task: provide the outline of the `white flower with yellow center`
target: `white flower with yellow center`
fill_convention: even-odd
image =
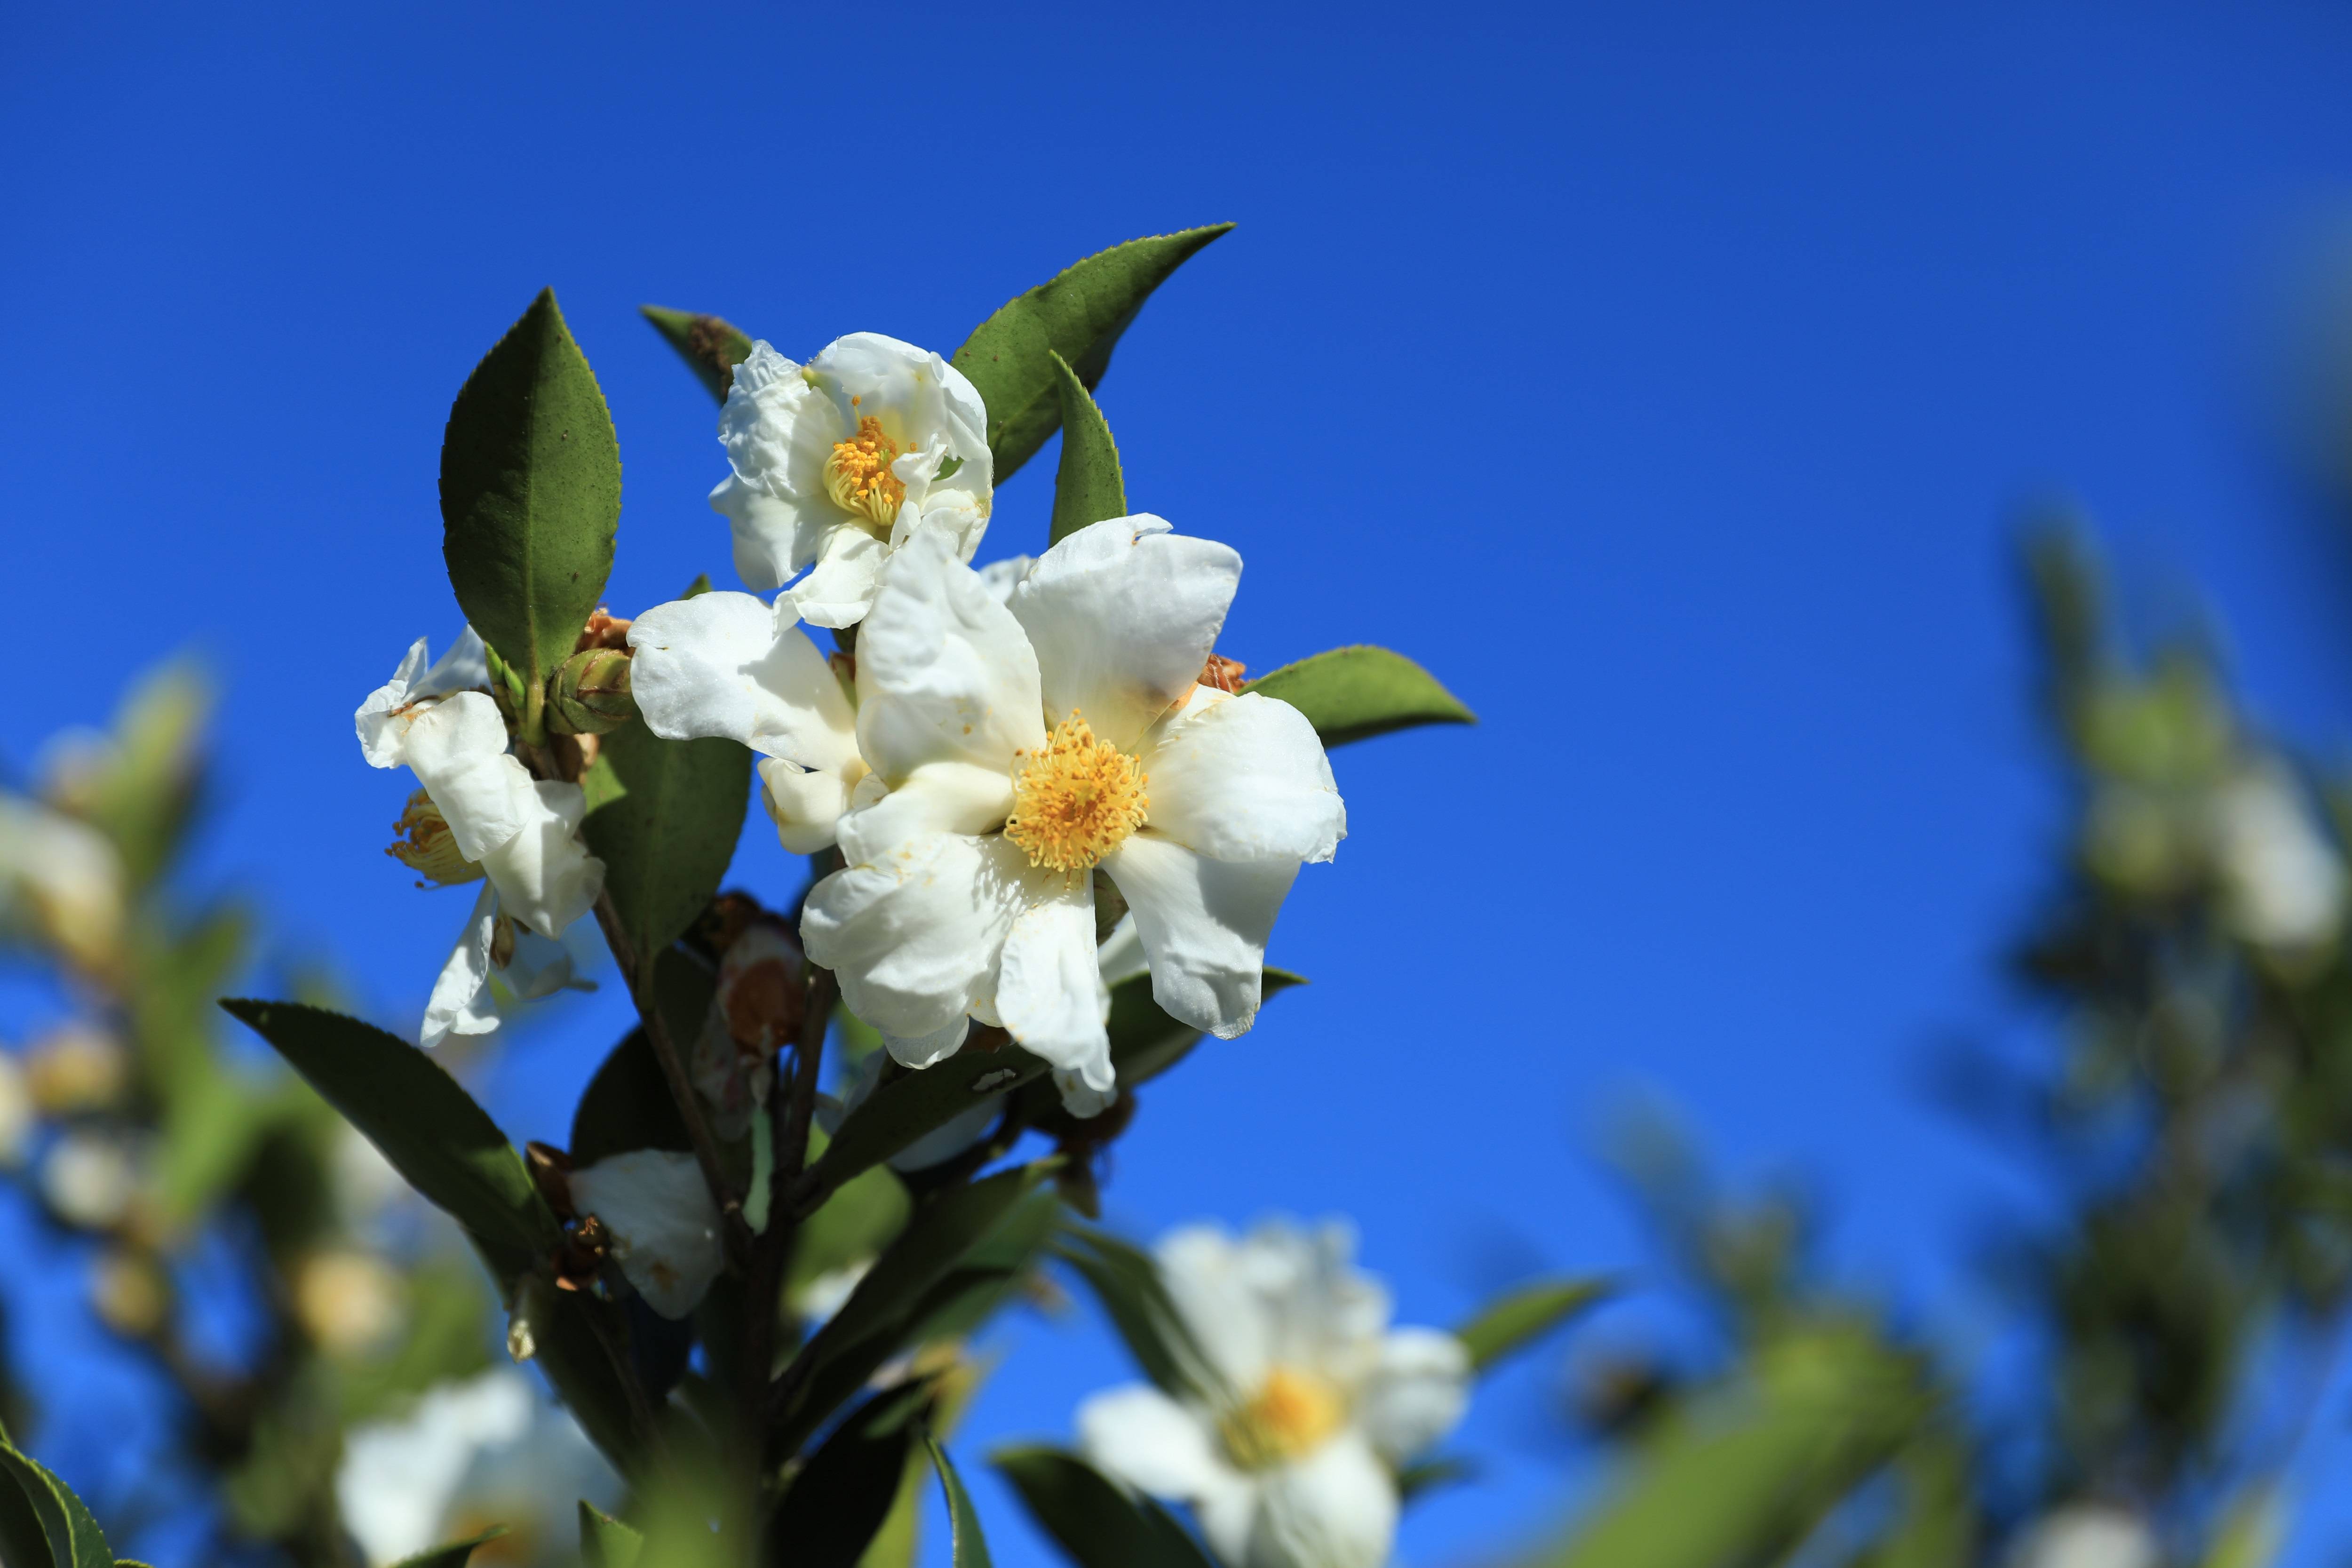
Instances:
[[[441,883],[488,879],[455,950],[434,986],[419,1038],[428,1047],[452,1034],[479,1034],[497,1028],[498,1016],[488,993],[491,971],[502,970],[516,995],[528,998],[576,983],[560,938],[593,903],[603,887],[604,863],[588,854],[577,833],[585,813],[584,795],[577,784],[535,781],[509,750],[508,730],[492,697],[475,687],[489,679],[480,640],[469,630],[442,660],[426,668],[426,641],[418,638],[392,679],[362,704],[355,720],[364,756],[378,768],[408,765],[423,787],[424,800],[412,799],[399,824],[407,839],[392,852],[413,868]]]
[[[1097,1467],[1156,1497],[1192,1505],[1208,1541],[1229,1568],[1376,1568],[1389,1559],[1399,1507],[1396,1473],[1454,1427],[1467,1405],[1469,1356],[1457,1339],[1434,1330],[1391,1328],[1387,1292],[1352,1267],[1352,1235],[1338,1224],[1310,1233],[1270,1222],[1238,1242],[1213,1226],[1185,1227],[1165,1237],[1158,1249],[1160,1276],[1206,1365],[1198,1369],[1206,1394],[1183,1400],[1145,1384],[1113,1390],[1087,1400],[1077,1414],[1082,1447]]]
[[[918,531],[939,531],[958,559],[969,562],[987,526],[992,504],[992,469],[982,400],[967,378],[935,353],[877,333],[855,333],[836,340],[801,366],[761,342],[737,368],[719,423],[732,473],[711,492],[711,503],[731,521],[737,573],[754,592],[768,592],[807,572],[784,595],[798,618],[830,628],[854,625],[867,613],[887,560]]]

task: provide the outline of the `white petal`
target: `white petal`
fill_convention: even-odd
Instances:
[[[478,896],[459,940],[435,983],[426,1005],[420,1033],[420,1044],[428,1049],[437,1046],[451,1034],[477,1036],[496,1030],[499,1023],[488,989],[491,948],[498,909],[496,889],[486,883]]]
[[[1096,1468],[1155,1498],[1187,1502],[1215,1489],[1227,1467],[1206,1415],[1180,1404],[1154,1386],[1133,1384],[1094,1394],[1080,1405],[1076,1417],[1082,1451]]]
[[[1001,560],[977,569],[977,574],[983,587],[1001,603],[1008,603],[1014,589],[1034,565],[1034,558],[1024,554]]]
[[[934,833],[900,844],[874,860],[854,863],[819,881],[807,900],[801,929],[810,961],[835,972],[851,1011],[878,1029],[909,1039],[950,1027],[970,1012],[974,997],[990,990],[1004,936],[1026,901],[1023,883],[1025,858],[1002,841]]]
[[[576,832],[585,812],[584,793],[577,784],[540,782],[530,784],[528,815],[515,835],[480,857],[488,882],[497,889],[505,912],[546,938],[554,939],[592,907],[604,886],[604,864],[588,854]]]
[[[1069,1115],[1079,1120],[1090,1120],[1101,1114],[1116,1102],[1118,1096],[1116,1086],[1099,1089],[1090,1087],[1077,1074],[1063,1069],[1055,1068],[1051,1079],[1061,1098],[1062,1109]]]
[[[636,618],[630,628],[633,691],[640,714],[654,733],[669,739],[723,735],[768,756],[786,758],[804,768],[838,770],[856,756],[855,713],[824,653],[782,614],[747,594],[711,592],[656,606]]]
[[[562,942],[551,940],[520,925],[515,929],[512,954],[499,973],[519,1000],[537,1000],[564,989],[594,990],[593,984],[579,979],[572,951]]]
[[[1406,1328],[1391,1331],[1381,1342],[1376,1368],[1359,1393],[1355,1418],[1377,1451],[1391,1468],[1402,1468],[1452,1431],[1463,1416],[1469,1399],[1470,1363],[1466,1349],[1453,1335],[1431,1329]]]
[[[783,758],[768,757],[756,765],[764,787],[763,801],[783,847],[793,854],[813,855],[835,845],[839,817],[849,806],[856,782],[867,776],[861,762],[853,760],[849,770],[806,770]]]
[[[1212,1225],[1182,1226],[1160,1237],[1154,1254],[1168,1292],[1209,1363],[1205,1370],[1242,1398],[1263,1381],[1272,1363],[1276,1330],[1263,1293],[1255,1288],[1239,1251],[1224,1231]]]
[[[420,637],[412,644],[390,679],[366,698],[354,715],[357,735],[366,760],[376,768],[387,768],[401,765],[408,721],[415,716],[404,711],[410,700],[410,690],[422,677],[427,664],[427,639]]]
[[[1003,946],[995,1000],[1003,1026],[1022,1047],[1055,1068],[1076,1074],[1086,1089],[1110,1091],[1115,1082],[1106,1026],[1110,999],[1096,961],[1094,900],[1090,877],[1079,876],[1050,888],[1045,898],[1023,912],[1013,922]]]
[[[909,1068],[921,1069],[933,1066],[960,1048],[968,1036],[971,1020],[968,1016],[960,1016],[947,1026],[925,1035],[909,1037],[881,1031],[885,1046],[893,1058]]]
[[[1055,543],[1015,590],[1010,604],[1035,650],[1047,718],[1055,722],[1080,710],[1097,735],[1131,752],[1150,724],[1191,690],[1211,653],[1238,584],[1240,557],[1223,543],[1170,533],[1165,521],[1147,514],[1095,523]]]
[[[954,559],[943,536],[919,530],[891,563],[887,580],[859,630],[857,656],[858,732],[861,752],[870,766],[895,785],[923,763],[961,761],[1009,776],[1014,752],[1044,745],[1036,659],[1017,621],[989,595],[971,570]]]
[[[719,1271],[723,1261],[719,1214],[694,1155],[643,1149],[609,1157],[572,1173],[571,1189],[575,1206],[600,1218],[612,1237],[612,1255],[630,1282],[658,1314],[676,1320],[690,1314]]]
[[[516,834],[536,815],[530,775],[507,752],[506,726],[494,700],[484,693],[464,692],[447,698],[415,718],[408,731],[404,757],[447,822],[459,851],[467,860],[479,861]]]
[[[1225,1039],[1248,1030],[1261,1001],[1264,951],[1271,927],[1298,868],[1289,860],[1234,864],[1207,859],[1146,829],[1132,836],[1103,865],[1128,900],[1150,966],[1154,1000],[1173,1016]]]
[[[411,700],[446,696],[461,690],[485,689],[491,683],[486,645],[469,623],[453,643],[412,688],[409,694]]]
[[[853,862],[880,858],[898,845],[932,832],[986,836],[1003,826],[1014,797],[1009,773],[965,762],[946,761],[923,764],[911,771],[897,788],[866,796],[838,821],[837,833],[845,858]]]
[[[833,443],[855,426],[845,426],[830,401],[808,386],[799,366],[760,342],[735,372],[719,422],[719,438],[728,452],[731,473],[710,495],[711,505],[730,519],[738,575],[756,593],[774,590],[815,559],[824,536],[847,518],[824,492],[821,474]]]
[[[1106,987],[1115,986],[1125,981],[1149,973],[1149,963],[1137,931],[1133,915],[1129,912],[1122,916],[1097,951],[1097,967]]]
[[[1150,823],[1158,833],[1213,860],[1328,861],[1345,833],[1345,810],[1321,742],[1306,716],[1286,702],[1252,693],[1232,698],[1210,691],[1205,700],[1188,703],[1150,736],[1139,756],[1148,778]]]
[[[801,620],[832,629],[856,625],[866,616],[876,595],[888,552],[883,542],[859,526],[844,523],[824,535],[813,568],[782,596]]]
[[[825,499],[782,499],[731,473],[709,492],[709,504],[730,521],[733,563],[740,579],[754,593],[775,592],[798,571],[793,559],[806,540],[806,554],[813,560],[824,533],[842,523],[842,514]]]
[[[1357,1431],[1344,1430],[1298,1463],[1276,1468],[1261,1479],[1258,1517],[1236,1568],[1382,1568],[1392,1546],[1399,1505],[1394,1483],[1368,1442]]]

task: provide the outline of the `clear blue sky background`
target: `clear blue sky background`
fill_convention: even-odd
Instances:
[[[348,716],[414,636],[457,630],[438,554],[436,452],[449,399],[478,355],[543,283],[553,283],[613,405],[627,472],[615,610],[640,609],[728,559],[704,494],[724,471],[707,396],[634,314],[640,300],[719,311],[795,355],[862,328],[949,350],[1003,299],[1114,240],[1228,217],[1240,223],[1144,312],[1101,390],[1137,504],[1236,545],[1249,564],[1225,650],[1261,668],[1353,640],[1389,642],[1436,668],[1486,721],[1341,752],[1352,838],[1298,883],[1273,955],[1317,982],[1150,1093],[1119,1158],[1113,1214],[1143,1233],[1188,1217],[1351,1212],[1409,1321],[1450,1322],[1518,1267],[1646,1267],[1642,1238],[1589,1152],[1597,1121],[1629,1083],[1661,1089],[1735,1172],[1801,1167],[1832,1198],[1836,1267],[1942,1325],[1971,1321],[1957,1255],[1969,1217],[2024,1189],[1919,1092],[1921,1054],[1940,1031],[2015,1026],[1992,955],[2030,900],[2055,805],[2021,700],[2026,667],[2008,545],[2015,502],[2063,484],[2092,504],[2143,576],[2201,584],[2222,611],[2263,714],[2327,747],[2347,736],[2350,597],[2248,412],[2246,353],[2268,283],[2352,182],[2352,15],[2336,6],[1862,6],[1432,7],[141,6],[16,3],[1,26],[0,487],[13,658],[0,748],[20,766],[51,731],[102,715],[136,668],[192,643],[226,677],[225,803],[205,868],[268,900],[278,930],[338,958],[373,1016],[406,1028],[462,913],[463,894],[424,895],[380,852],[407,784],[361,763]],[[1544,1437],[1547,1365],[1495,1386],[1461,1439],[1492,1468],[1408,1522],[1412,1562],[1452,1563],[1549,1518],[1569,1469]],[[1023,1324],[964,1440],[1065,1432],[1073,1402],[1126,1370],[1091,1328]],[[517,1135],[559,1136],[571,1094],[623,1026],[609,990],[508,1058],[494,1104]],[[1051,453],[1002,491],[985,556],[1037,548],[1050,500]],[[1002,1563],[1045,1561],[991,1477],[981,1484]],[[781,900],[797,868],[755,831],[737,876]],[[2341,1505],[2291,1561],[2352,1536]]]

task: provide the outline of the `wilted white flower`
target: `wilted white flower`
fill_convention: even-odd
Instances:
[[[122,1138],[96,1131],[73,1130],[58,1136],[43,1159],[39,1174],[42,1193],[48,1205],[65,1223],[90,1230],[109,1230],[125,1219],[139,1191],[139,1166],[131,1149]]]
[[[2257,945],[2286,952],[2308,952],[2332,944],[2342,927],[2347,875],[2341,857],[2322,830],[2299,784],[2283,765],[2268,762],[2242,770],[2215,791],[2210,806],[2216,855],[2229,920],[2244,939]]]
[[[748,1131],[754,1110],[766,1103],[772,1086],[777,1054],[790,1044],[801,1020],[803,955],[798,944],[781,922],[761,920],[747,926],[730,942],[721,960],[714,999],[689,1053],[688,1071],[698,1092],[712,1110],[714,1128],[721,1138],[733,1139]]]
[[[918,531],[935,531],[958,559],[969,562],[987,525],[992,504],[992,466],[982,400],[968,380],[939,355],[878,333],[856,333],[834,341],[803,367],[759,342],[735,371],[719,425],[732,472],[711,494],[711,503],[731,522],[737,574],[755,592],[771,592],[806,569],[807,574],[782,595],[796,617],[829,628],[854,625],[867,613],[887,560]]]
[[[2021,1540],[2010,1558],[2011,1568],[2158,1568],[2162,1557],[2157,1541],[2146,1522],[2134,1512],[2105,1504],[2074,1504],[2054,1511],[2034,1524]]]
[[[504,1368],[428,1390],[403,1419],[362,1425],[347,1433],[334,1486],[344,1522],[375,1568],[499,1523],[509,1529],[499,1544],[503,1560],[539,1563],[577,1561],[576,1500],[584,1499],[607,1510],[619,1504],[624,1483],[566,1412],[542,1395],[527,1376]]]
[[[693,1154],[642,1149],[612,1156],[572,1173],[569,1188],[576,1210],[598,1217],[610,1237],[612,1258],[649,1306],[665,1317],[681,1320],[694,1310],[724,1264],[719,1214]]]
[[[84,967],[100,967],[116,952],[124,919],[123,868],[111,841],[88,824],[36,801],[0,793],[0,930],[50,942]]]
[[[1238,1242],[1215,1226],[1185,1227],[1169,1235],[1157,1249],[1162,1279],[1207,1364],[1200,1370],[1213,1394],[1182,1401],[1147,1384],[1117,1389],[1088,1399],[1077,1415],[1083,1449],[1098,1468],[1156,1497],[1192,1504],[1210,1543],[1232,1568],[1375,1568],[1388,1560],[1400,1503],[1395,1473],[1456,1426],[1467,1404],[1468,1352],[1453,1336],[1427,1329],[1391,1329],[1387,1292],[1352,1267],[1352,1235],[1338,1224],[1309,1233],[1269,1223]]]

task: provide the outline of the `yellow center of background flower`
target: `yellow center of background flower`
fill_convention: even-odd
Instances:
[[[1278,1365],[1272,1370],[1255,1395],[1220,1423],[1221,1435],[1234,1461],[1244,1468],[1258,1468],[1298,1459],[1317,1449],[1339,1429],[1345,1418],[1344,1401],[1330,1383],[1313,1373]]]
[[[824,480],[829,495],[841,508],[858,515],[877,528],[887,529],[895,521],[905,496],[905,485],[891,471],[891,467],[900,449],[883,432],[877,416],[867,415],[860,417],[857,434],[850,440],[835,443],[824,468]]]
[[[1004,827],[1005,837],[1026,852],[1033,866],[1067,872],[1092,868],[1146,821],[1146,777],[1136,760],[1094,736],[1089,726],[1075,710],[1055,730],[1043,749],[1016,763],[1014,806]]]

